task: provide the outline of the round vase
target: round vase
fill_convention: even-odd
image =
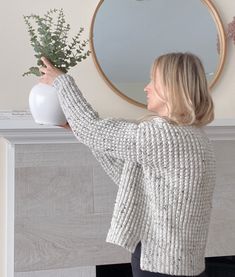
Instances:
[[[41,83],[37,83],[31,90],[29,96],[29,106],[30,110],[35,122],[39,124],[48,125],[65,125],[67,122],[67,120],[60,105],[56,89],[52,86],[45,84]]]

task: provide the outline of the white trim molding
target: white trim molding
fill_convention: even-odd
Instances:
[[[32,120],[0,120],[0,137],[3,137],[9,141],[14,144],[34,144],[43,143],[80,143],[75,137],[72,131],[58,126],[41,125],[37,124]],[[204,127],[203,128],[210,138],[212,140],[235,140],[235,118],[233,119],[219,119],[215,120],[210,124]]]

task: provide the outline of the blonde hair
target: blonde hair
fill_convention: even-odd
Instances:
[[[205,72],[203,65],[199,58],[195,55],[187,52],[185,53],[169,53],[158,57],[154,62],[151,69],[151,74],[155,85],[157,68],[159,73],[158,79],[164,89],[164,100],[168,113],[168,117],[161,116],[171,123],[179,125],[191,125],[202,126],[214,121],[214,104],[209,90]],[[157,116],[157,112],[154,114],[148,115],[138,119],[139,122],[149,120]]]

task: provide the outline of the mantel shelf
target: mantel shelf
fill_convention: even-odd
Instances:
[[[43,125],[37,124],[32,120],[11,120],[0,120],[0,137],[3,137],[9,141],[14,144],[24,144],[31,143],[29,144],[46,143],[79,143],[79,140],[76,139],[72,131],[58,126]],[[235,140],[235,119],[219,119],[215,120],[204,128],[205,131],[212,140]]]

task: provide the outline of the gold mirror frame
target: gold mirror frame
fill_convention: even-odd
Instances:
[[[210,83],[209,86],[210,92],[218,80],[221,75],[224,66],[226,54],[226,47],[227,49],[226,41],[226,37],[224,27],[221,18],[217,9],[213,3],[209,0],[201,0],[202,3],[206,5],[210,12],[216,24],[217,29],[218,33],[219,34],[218,39],[220,54],[219,64],[218,65],[217,70],[214,77]],[[95,52],[93,40],[94,34],[94,26],[96,15],[100,7],[104,1],[105,0],[100,0],[96,8],[93,16],[92,19],[89,38],[92,58],[100,74],[109,87],[117,94],[130,103],[140,107],[143,108],[147,108],[147,105],[141,103],[127,96],[122,92],[111,82],[103,71],[100,65]]]

